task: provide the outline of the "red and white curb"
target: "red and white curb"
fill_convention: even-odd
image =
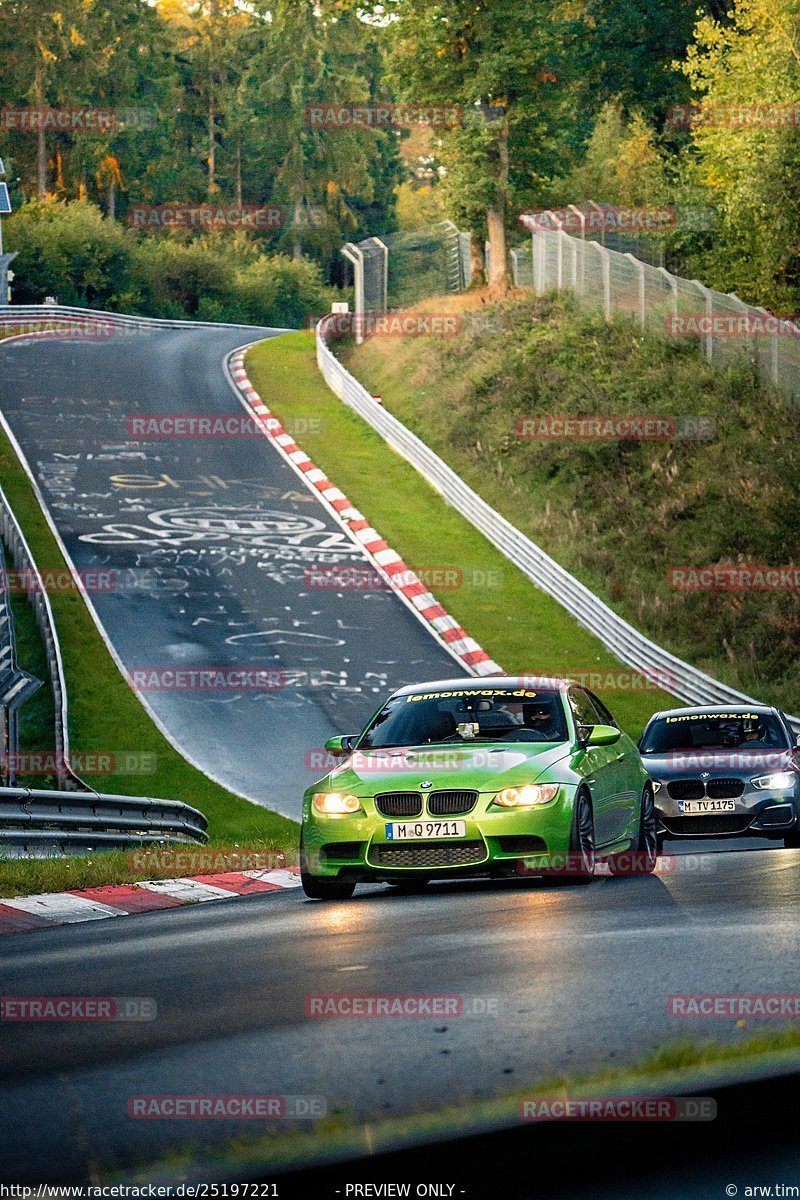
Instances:
[[[250,381],[244,366],[244,356],[249,346],[235,352],[228,360],[230,376],[256,420],[284,458],[318,494],[320,498],[359,543],[379,573],[453,656],[475,675],[482,676],[506,674],[503,670],[438,602],[414,572],[377,532],[366,518],[313,462],[265,405]]]
[[[150,911],[181,907],[190,904],[293,889],[301,886],[299,873],[295,868],[268,870],[254,870],[139,882],[126,885],[114,885],[0,900],[0,936],[60,925],[123,916]]]

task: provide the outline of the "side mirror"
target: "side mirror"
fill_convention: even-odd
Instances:
[[[622,734],[620,730],[612,726],[601,724],[592,727],[586,744],[590,746],[604,746],[616,744]]]
[[[325,744],[325,750],[336,756],[344,756],[350,753],[357,739],[357,735],[337,735],[328,739]]]

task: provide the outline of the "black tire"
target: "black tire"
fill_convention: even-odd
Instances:
[[[800,848],[800,829],[796,826],[785,833],[783,839],[784,847],[787,848],[796,849]]]
[[[314,876],[301,869],[301,881],[304,892],[310,898],[320,900],[346,900],[353,896],[355,889],[355,881],[348,879],[331,878],[320,876]]]
[[[608,864],[612,874],[621,876],[632,875],[648,875],[654,872],[661,846],[657,830],[658,823],[655,811],[654,796],[651,786],[646,783],[642,796],[638,837],[636,845],[631,851],[609,857]]]
[[[577,794],[574,806],[566,871],[553,876],[555,882],[567,885],[585,885],[593,882],[596,859],[594,824],[590,797],[587,792],[582,791]]]

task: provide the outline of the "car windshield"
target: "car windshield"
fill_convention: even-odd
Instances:
[[[359,749],[401,747],[447,743],[525,742],[556,743],[565,741],[568,735],[562,702],[559,692],[537,692],[520,689],[487,689],[443,692],[416,692],[392,698],[371,722],[359,743]]]
[[[725,750],[736,749],[752,750],[786,748],[789,744],[785,731],[775,715],[755,712],[732,713],[721,710],[716,713],[702,714],[692,713],[668,716],[655,720],[645,732],[640,748],[641,754],[661,754],[673,751],[691,749]]]

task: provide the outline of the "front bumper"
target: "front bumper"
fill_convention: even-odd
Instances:
[[[567,853],[569,846],[575,788],[561,787],[554,801],[536,808],[513,811],[490,806],[494,793],[481,793],[473,811],[458,819],[466,821],[464,837],[392,841],[385,836],[389,819],[377,813],[369,799],[361,800],[370,811],[352,816],[322,816],[305,804],[302,835],[304,866],[311,875],[332,878],[344,876],[360,881],[392,881],[410,877],[443,878],[514,875],[532,872],[536,863],[550,855]]]
[[[696,814],[684,814],[680,810],[678,801],[666,795],[664,786],[656,796],[656,812],[659,834],[666,839],[680,839],[758,837],[781,839],[785,833],[800,824],[800,799],[796,793],[785,791],[766,792],[753,789],[746,790],[741,797],[735,798],[733,810],[727,812]]]

